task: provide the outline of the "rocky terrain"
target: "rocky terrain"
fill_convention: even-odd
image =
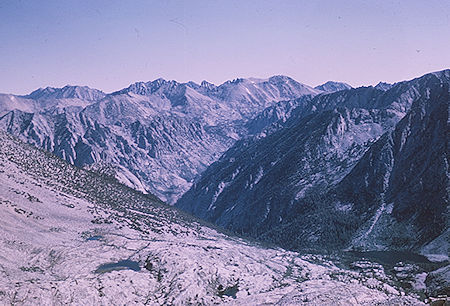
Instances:
[[[238,142],[204,172],[189,191],[177,202],[177,206],[202,218],[234,231],[274,242],[290,249],[329,248],[346,248],[362,250],[406,250],[449,259],[449,213],[448,125],[450,70],[445,70],[408,81],[397,83],[392,88],[383,90],[372,87],[365,87],[324,94],[302,101],[291,112],[290,118],[280,123],[279,127],[266,130],[266,135],[246,139]]]
[[[385,272],[382,266],[353,259],[353,270],[340,268],[324,256],[294,253],[278,248],[270,248],[223,233],[194,218],[184,214],[163,203],[153,196],[140,193],[119,183],[113,178],[77,168],[52,155],[23,143],[0,131],[0,210],[1,214],[0,239],[0,305],[140,304],[226,304],[230,305],[269,304],[290,305],[294,304],[315,305],[319,304],[398,305],[420,305],[419,295],[398,286],[396,279]]]
[[[190,187],[197,176],[237,140],[252,133],[256,133],[280,118],[276,116],[268,116],[254,124],[249,121],[261,112],[280,101],[318,94],[323,91],[309,87],[284,76],[275,76],[268,79],[236,79],[217,86],[205,81],[199,84],[193,82],[181,83],[159,79],[149,82],[139,82],[111,94],[106,94],[98,90],[79,86],[66,86],[62,88],[41,88],[26,96],[0,95],[0,128],[52,153],[80,167],[89,165],[95,167],[107,165],[116,170],[116,176],[124,183],[138,190],[153,193],[172,204]]]
[[[394,84],[381,83],[376,86],[353,88],[344,83],[331,82],[312,88],[281,75],[265,79],[237,79],[218,86],[205,81],[200,84],[159,80],[138,83],[109,94],[88,87],[72,86],[39,89],[26,96],[0,95],[0,208],[2,212],[0,300],[8,304],[186,304],[190,303],[263,304],[419,304],[439,295],[450,295],[448,282],[450,249],[448,128],[450,69]]]

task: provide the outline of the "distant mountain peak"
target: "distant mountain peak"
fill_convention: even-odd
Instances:
[[[287,76],[283,75],[274,75],[269,78],[269,81],[288,81],[293,80],[293,79]]]
[[[59,88],[52,87],[40,88],[25,96],[25,97],[33,99],[52,99],[75,98],[92,101],[97,100],[102,98],[106,95],[103,91],[96,89],[91,88],[87,86],[80,86],[66,85],[65,87]]]
[[[163,87],[172,88],[180,86],[180,85],[185,86],[187,85],[195,88],[197,84],[190,82],[185,84],[176,82],[175,80],[166,80],[162,78],[159,78],[152,81],[144,82],[142,81],[136,82],[125,88],[118,91],[112,93],[112,95],[117,95],[131,93],[147,96],[152,94],[158,90]]]
[[[238,84],[243,82],[247,79],[241,78],[234,78],[236,79],[226,81],[225,83],[236,84]]]
[[[277,84],[281,83],[285,83],[289,81],[291,81],[295,82],[296,81],[287,76],[281,75],[275,75],[268,78],[259,78],[255,77],[243,78],[238,78],[231,81],[227,81],[226,83],[242,83],[249,82],[258,84],[267,83]]]
[[[205,80],[203,80],[200,85],[205,87],[213,85],[214,87],[214,84],[209,82]]]
[[[321,85],[314,87],[316,89],[327,92],[333,92],[350,89],[353,88],[353,87],[346,83],[342,82],[331,81],[327,81],[327,82]]]
[[[393,84],[392,84],[384,82],[379,82],[375,87],[376,89],[380,89],[381,90],[386,91],[390,89],[395,85]]]
[[[206,88],[208,90],[212,90],[217,87],[216,85],[205,80],[203,80],[200,85],[202,88]]]

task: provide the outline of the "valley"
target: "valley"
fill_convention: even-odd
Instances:
[[[68,304],[78,301],[87,304],[119,303],[154,304],[216,303],[237,304],[305,304],[330,303],[376,305],[417,305],[437,296],[449,294],[448,153],[447,145],[450,73],[446,69],[408,81],[371,87],[352,88],[343,83],[332,82],[313,88],[283,76],[266,79],[237,79],[217,86],[205,81],[200,84],[158,80],[133,84],[126,88],[109,94],[86,87],[42,88],[26,96],[0,95],[1,162],[2,260],[1,294],[7,304]]]

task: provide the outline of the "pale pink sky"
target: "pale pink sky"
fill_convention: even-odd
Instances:
[[[44,86],[87,85],[108,92],[122,88],[136,81],[147,81],[161,77],[184,82],[190,80],[199,82],[205,79],[216,84],[239,77],[266,77],[278,74],[288,75],[301,82],[314,86],[329,80],[344,81],[354,86],[375,84],[381,81],[393,82],[416,77],[428,72],[450,68],[450,0],[372,1],[338,1],[334,0],[312,1],[255,0],[251,1],[175,1],[171,0],[149,1],[76,0],[32,1],[2,0],[0,6],[0,92],[23,94]]]

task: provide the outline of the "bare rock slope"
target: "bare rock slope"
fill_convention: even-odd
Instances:
[[[420,301],[403,293],[384,275],[366,276],[339,268],[318,256],[304,255],[279,249],[267,248],[217,231],[197,220],[161,203],[156,197],[142,194],[120,184],[113,178],[79,169],[50,154],[20,142],[8,134],[0,132],[0,245],[0,304],[26,305],[135,304],[214,304],[295,304],[420,305]]]

